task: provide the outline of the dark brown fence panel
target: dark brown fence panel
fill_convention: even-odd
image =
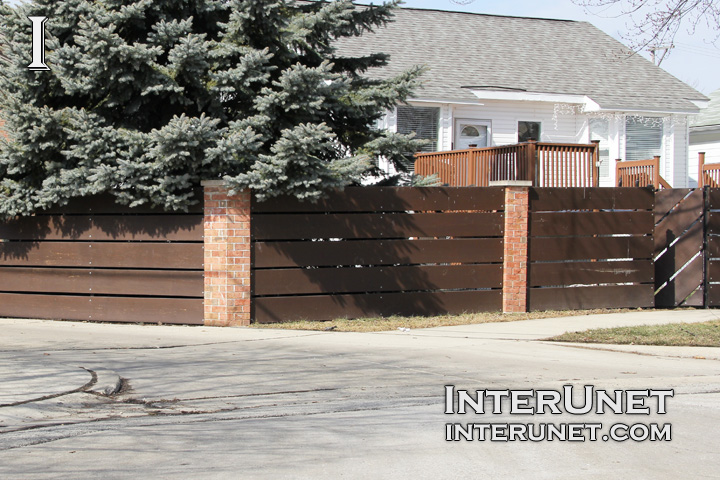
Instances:
[[[201,205],[193,206],[190,213],[163,213],[148,207],[129,208],[115,203],[109,195],[75,200],[68,205],[0,224],[0,316],[100,321],[201,324],[203,320],[203,257]]]
[[[618,307],[653,307],[654,280],[653,261],[653,216],[654,196],[652,190],[639,188],[530,188],[530,229],[528,295],[527,303],[529,310],[611,308]]]
[[[706,253],[705,258],[706,262],[705,273],[706,306],[711,307],[716,307],[720,306],[720,188],[705,188],[706,200],[705,251]]]
[[[253,241],[253,321],[264,323],[303,319],[326,320],[342,317],[352,318],[383,315],[425,315],[500,310],[502,306],[502,248],[504,195],[502,188],[409,188],[349,188],[315,204],[286,198],[253,203],[251,224]]]
[[[654,250],[655,262],[655,303],[657,307],[702,306],[704,294],[703,268],[704,262],[703,250],[704,238],[704,196],[703,189],[665,189],[656,192],[655,221],[655,246]]]

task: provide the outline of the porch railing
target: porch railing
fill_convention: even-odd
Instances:
[[[622,161],[618,160],[616,163],[616,181],[618,187],[643,187],[652,185],[657,190],[663,188],[668,189],[672,187],[667,182],[660,174],[660,157],[656,156],[651,159],[634,161]]]
[[[705,164],[705,152],[699,152],[699,165],[698,186],[700,187],[707,186],[715,188],[720,187],[720,163]]]
[[[597,142],[590,144],[563,144],[532,141],[518,144],[494,147],[416,154],[415,173],[424,176],[437,174],[442,182],[451,186],[488,186],[491,181],[514,180],[532,181],[535,186],[597,186],[598,178],[597,160],[598,150]]]

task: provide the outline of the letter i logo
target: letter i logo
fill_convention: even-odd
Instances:
[[[28,18],[32,23],[32,62],[28,65],[28,69],[32,71],[47,71],[51,69],[45,64],[45,23],[47,20],[47,16],[29,16]]]

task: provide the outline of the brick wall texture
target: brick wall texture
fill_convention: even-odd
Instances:
[[[251,314],[251,259],[250,218],[251,196],[248,190],[229,197],[226,187],[220,181],[204,182],[204,267],[205,271],[204,284],[204,324],[214,326],[241,326],[250,324]]]
[[[518,313],[527,311],[527,302],[528,236],[529,204],[529,189],[525,187],[505,187],[505,225],[503,279],[503,313]]]

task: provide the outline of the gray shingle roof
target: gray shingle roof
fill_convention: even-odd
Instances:
[[[359,38],[344,39],[338,43],[340,55],[353,55],[383,52],[391,55],[390,65],[372,74],[382,78],[394,75],[415,65],[426,65],[429,69],[425,75],[423,86],[413,98],[464,101],[479,101],[466,86],[490,86],[517,89],[530,92],[588,96],[604,108],[622,110],[685,111],[695,112],[699,110],[690,100],[708,100],[705,96],[638,55],[628,56],[622,44],[587,22],[527,18],[403,8],[396,12],[395,21],[371,34],[366,34]]]
[[[692,120],[691,125],[690,123],[691,128],[696,127],[720,126],[720,89],[719,89],[709,94],[710,101],[708,107],[702,110],[698,116]]]

